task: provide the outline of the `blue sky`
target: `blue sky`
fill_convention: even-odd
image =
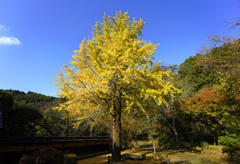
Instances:
[[[53,84],[58,71],[63,67],[63,63],[68,65],[75,49],[76,50],[84,37],[91,37],[92,29],[96,21],[102,21],[104,13],[110,16],[114,16],[116,11],[128,12],[131,17],[130,21],[134,16],[138,21],[141,17],[145,23],[143,31],[142,39],[146,41],[150,41],[155,44],[160,43],[157,49],[155,56],[156,61],[160,59],[164,64],[180,64],[190,56],[194,56],[196,52],[202,45],[206,43],[206,37],[214,34],[235,36],[238,32],[230,29],[231,25],[224,23],[223,19],[230,21],[234,21],[240,17],[240,0],[93,0],[89,1],[77,0],[0,0],[0,89],[12,89],[26,92],[31,91],[53,96],[60,91]]]

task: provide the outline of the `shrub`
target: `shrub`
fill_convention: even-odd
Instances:
[[[223,151],[223,153],[227,153],[231,155],[234,154],[236,154],[240,152],[240,137],[235,135],[236,134],[232,134],[228,136],[220,136],[218,141],[219,143],[220,144],[224,146]]]
[[[163,133],[164,134],[161,134],[157,137],[158,143],[159,146],[165,148],[170,148],[173,142],[173,141],[170,135],[170,138],[167,134]]]
[[[75,154],[66,154],[64,155],[65,161],[64,159],[64,164],[77,164],[78,157],[77,159],[78,156]]]
[[[63,164],[64,158],[63,153],[59,150],[51,148],[45,148],[33,152],[25,156],[21,159],[21,163],[20,164],[50,164],[48,163],[55,164]]]
[[[209,144],[206,142],[204,141],[200,143],[202,150],[207,149],[209,148]]]
[[[66,154],[65,153],[64,158],[76,158],[79,157],[75,154]]]

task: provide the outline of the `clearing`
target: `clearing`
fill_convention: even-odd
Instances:
[[[204,150],[200,153],[195,153],[186,151],[176,150],[166,150],[159,148],[157,148],[157,161],[155,158],[154,151],[151,143],[148,142],[148,144],[142,145],[137,148],[132,149],[128,149],[121,152],[121,154],[126,154],[137,155],[146,154],[146,158],[141,160],[127,159],[129,158],[122,158],[122,161],[117,163],[120,164],[163,164],[163,163],[167,164],[168,159],[170,159],[170,163],[173,164],[234,164],[233,162],[229,162],[223,159],[227,159],[227,154],[222,154],[221,149],[223,149],[219,146],[214,146],[210,145],[208,149]],[[108,156],[111,156],[111,154],[104,154],[106,155],[95,156],[95,157],[79,160],[78,159],[78,164],[107,164],[108,162]]]

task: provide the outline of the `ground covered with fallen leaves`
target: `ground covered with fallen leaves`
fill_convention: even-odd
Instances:
[[[129,149],[122,151],[121,154],[126,154],[137,155],[146,154],[146,158],[141,160],[122,158],[121,162],[118,162],[118,164],[162,164],[166,163],[167,164],[169,160],[171,164],[233,164],[238,162],[230,162],[226,160],[227,158],[227,154],[222,154],[221,149],[221,147],[211,146],[207,149],[198,153],[180,150],[166,150],[159,148],[155,149],[157,150],[156,156],[155,156],[153,148],[150,143],[148,143],[137,148]],[[106,155],[101,155],[90,158],[79,160],[78,159],[78,164],[107,164],[108,162],[108,156],[111,156],[111,154],[104,154]]]

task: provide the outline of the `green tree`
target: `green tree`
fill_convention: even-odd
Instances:
[[[9,118],[11,114],[12,110],[13,103],[13,99],[11,95],[7,92],[2,90],[0,90],[0,106],[2,109],[2,122],[3,128],[0,129],[1,135],[7,135],[8,131],[7,129],[9,129]]]
[[[41,121],[42,117],[42,115],[36,109],[31,106],[23,105],[25,106],[15,106],[12,111],[11,114],[10,118],[7,118],[10,120],[9,124],[9,128],[10,130],[8,135],[13,136],[36,136],[37,129],[36,128],[37,123]]]
[[[126,13],[118,12],[115,17],[110,17],[104,16],[104,20],[99,25],[98,21],[94,27],[93,38],[86,41],[85,38],[80,45],[80,50],[76,50],[71,63],[73,67],[64,66],[65,72],[59,74],[57,79],[59,88],[63,92],[58,95],[65,98],[67,102],[61,104],[58,109],[68,110],[70,115],[78,116],[79,121],[89,118],[98,111],[104,109],[112,116],[113,141],[112,148],[112,161],[116,162],[120,161],[121,142],[121,113],[124,112],[128,113],[134,110],[133,106],[137,106],[140,113],[155,112],[154,107],[150,106],[148,99],[153,99],[159,104],[166,103],[170,93],[172,95],[178,91],[172,84],[164,80],[163,76],[172,77],[169,72],[158,71],[159,64],[150,69],[150,67],[157,45],[145,42],[140,39],[141,33],[144,23],[141,19],[138,23],[134,18],[132,23]]]
[[[58,112],[58,111],[51,109],[55,106],[51,106],[45,105],[37,110],[41,111],[42,119],[37,122],[36,121],[37,135],[40,136],[65,136],[69,134],[64,135],[64,120],[62,117],[63,110],[62,112]]]
[[[0,134],[6,136],[12,135],[16,136],[25,135],[23,136],[50,135],[55,136],[60,135],[64,136],[63,131],[66,132],[72,130],[72,125],[70,120],[66,118],[64,119],[61,118],[63,111],[59,112],[51,109],[56,106],[61,102],[64,102],[64,99],[52,97],[47,96],[29,91],[27,94],[23,92],[16,90],[0,90],[0,100],[2,103],[1,105],[3,109],[3,127]]]
[[[202,60],[202,55],[198,54],[197,55],[192,57],[192,56],[185,60],[179,67],[178,73],[174,79],[174,83],[176,87],[183,89],[182,99],[183,98],[190,97],[198,93],[198,91],[205,87],[208,87],[213,85],[216,84],[217,80],[217,73],[212,67],[211,69],[211,64],[208,68],[204,68],[205,64],[198,62]]]

